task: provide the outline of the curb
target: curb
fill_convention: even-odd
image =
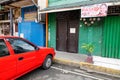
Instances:
[[[109,68],[98,66],[88,63],[84,62],[80,62],[80,68],[88,71],[89,72],[94,72],[107,75],[116,77],[120,77],[120,70],[116,70],[111,68]]]
[[[76,67],[80,67],[80,69],[86,70],[88,72],[93,72],[107,75],[111,76],[118,77],[120,78],[120,70],[117,70],[109,68],[98,66],[88,63],[84,62],[77,62],[63,59],[59,58],[54,58],[54,62],[57,63],[67,65]]]
[[[66,65],[77,67],[80,67],[80,63],[78,62],[76,62],[72,61],[59,58],[54,58],[53,62]]]

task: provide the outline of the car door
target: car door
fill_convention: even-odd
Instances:
[[[20,38],[9,38],[9,41],[12,46],[12,47],[17,58],[17,74],[18,76],[25,73],[26,72],[30,70],[34,67],[35,67],[36,63],[36,53],[35,46],[32,45],[28,42]]]
[[[9,44],[8,46],[4,39],[0,39],[0,80],[9,80],[14,77],[15,77],[16,73],[16,57],[12,54],[14,53],[9,52],[11,51],[9,47]]]

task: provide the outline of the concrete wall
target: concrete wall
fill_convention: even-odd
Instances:
[[[38,0],[38,6],[40,6],[40,10],[46,8],[47,5],[46,4],[47,0]]]
[[[120,60],[118,59],[111,58],[107,58],[95,56],[93,56],[94,65],[105,67],[114,69],[119,70],[120,70],[120,66],[119,68],[120,64]]]

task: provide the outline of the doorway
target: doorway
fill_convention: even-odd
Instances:
[[[78,27],[79,29],[79,24],[80,14],[79,10],[77,11],[75,11],[63,12],[55,14],[57,15],[57,40],[56,38],[57,42],[56,40],[57,44],[56,48],[58,51],[62,51],[76,53],[78,52],[78,31],[79,33],[78,29],[79,31]]]

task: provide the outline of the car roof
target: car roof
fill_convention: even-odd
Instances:
[[[11,38],[19,38],[23,39],[33,45],[37,47],[36,45],[25,39],[17,36],[0,36],[0,39]]]
[[[14,36],[0,36],[0,39],[9,38],[18,38],[20,37]]]

